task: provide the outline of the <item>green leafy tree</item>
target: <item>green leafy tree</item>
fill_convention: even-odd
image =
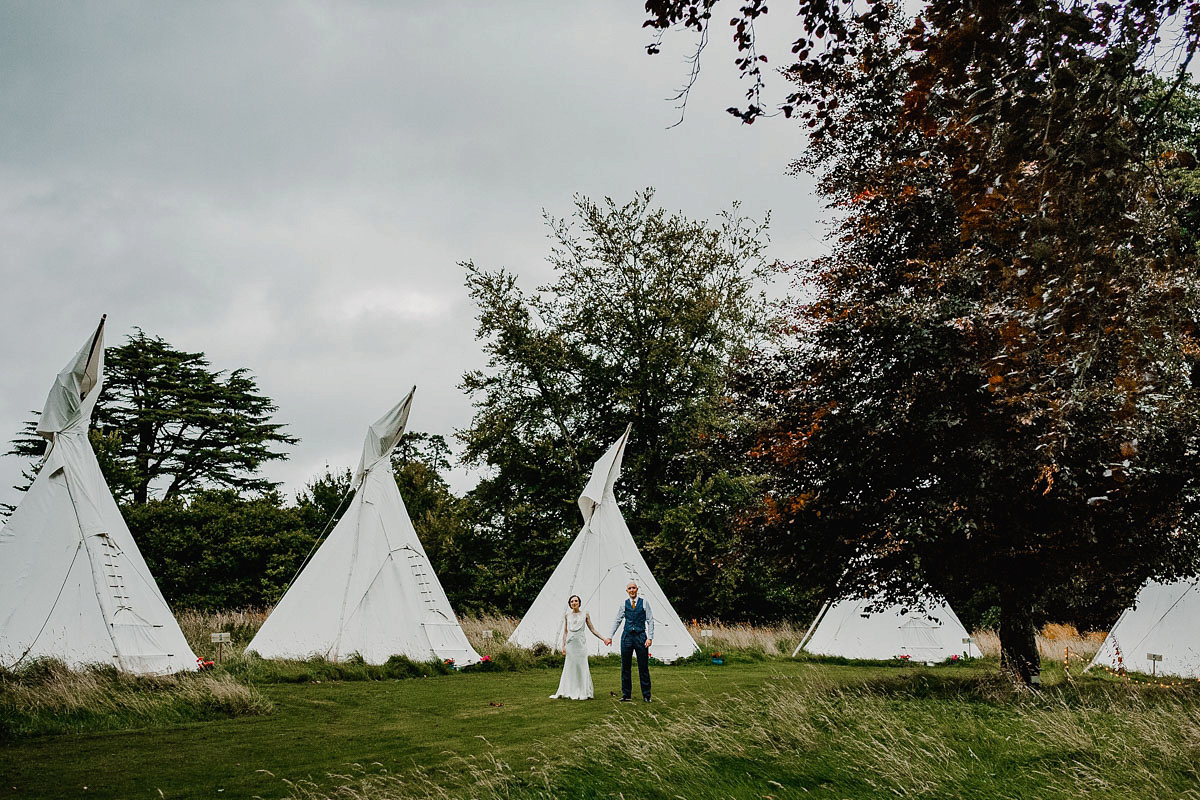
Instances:
[[[92,439],[111,490],[121,502],[146,503],[154,493],[162,499],[182,498],[208,488],[230,488],[240,491],[265,492],[277,485],[257,474],[264,463],[286,457],[277,447],[296,444],[298,439],[285,433],[283,425],[270,421],[277,407],[260,392],[248,370],[214,371],[203,354],[179,351],[159,337],[150,337],[139,329],[121,346],[106,349],[105,382],[92,419]],[[33,434],[36,423],[28,423],[8,454],[39,458],[45,450],[45,441]]]
[[[1189,214],[1187,158],[1163,153],[1157,119],[1193,103],[1182,80],[1161,87],[1146,69],[1165,17],[1179,4],[931,3],[914,25],[863,24],[854,30],[854,63],[816,71],[802,61],[791,72],[801,98],[838,97],[836,105],[805,110],[816,131],[800,168],[814,170],[839,222],[833,252],[802,269],[808,301],[793,310],[797,341],[748,371],[743,389],[774,425],[757,450],[774,479],[758,519],[768,546],[790,554],[797,567],[814,551],[816,564],[845,564],[838,591],[882,591],[889,600],[911,600],[928,588],[956,599],[983,589],[998,602],[1003,663],[1027,683],[1039,672],[1033,625],[1037,609],[1092,594],[1126,602],[1147,577],[1176,578],[1197,570],[1199,490],[1193,463],[1200,448],[1200,342],[1196,341],[1200,278]]]
[[[297,507],[285,507],[277,493],[269,492],[249,499],[230,489],[199,491],[186,498],[177,497],[124,506],[123,514],[165,598],[173,607],[207,609],[264,608],[276,603],[311,549],[317,535]]]
[[[523,611],[579,530],[576,498],[593,463],[630,422],[635,432],[624,459],[622,505],[635,537],[665,589],[693,614],[709,610],[717,593],[712,582],[727,579],[720,566],[730,514],[752,479],[705,456],[705,449],[737,429],[739,422],[723,398],[729,365],[760,338],[765,323],[753,285],[761,270],[765,227],[738,216],[736,207],[713,225],[652,208],[653,191],[646,190],[624,205],[578,198],[573,219],[549,219],[555,280],[530,295],[519,288],[514,275],[504,270],[489,272],[466,263],[468,288],[479,310],[478,336],[490,358],[487,369],[466,374],[462,385],[476,400],[472,426],[461,432],[466,462],[486,467],[486,475],[469,495],[472,523],[496,580],[489,601],[508,610]]]
[[[325,472],[307,483],[304,490],[297,494],[295,504],[304,517],[308,528],[315,531],[330,531],[341,517],[353,496],[352,481],[352,474],[349,468],[338,471],[326,466]]]

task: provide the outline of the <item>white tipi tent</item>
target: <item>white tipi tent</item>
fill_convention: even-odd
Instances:
[[[970,636],[949,605],[943,601],[928,600],[923,608],[892,605],[868,614],[867,607],[879,604],[878,598],[846,598],[825,606],[793,656],[802,649],[815,655],[837,656],[852,659],[884,660],[905,656],[916,662],[940,662],[957,653],[964,653],[967,646],[962,641]]]
[[[567,601],[572,594],[580,595],[583,609],[588,612],[597,631],[607,637],[613,619],[627,596],[625,590],[630,579],[639,584],[639,596],[647,600],[654,615],[655,633],[650,650],[654,657],[669,662],[694,653],[698,647],[657,583],[637,548],[618,506],[614,493],[614,485],[619,475],[625,446],[630,427],[595,464],[591,477],[577,501],[585,524],[509,639],[512,644],[528,648],[540,642],[552,647],[560,647],[564,613],[568,610]],[[590,655],[601,655],[620,652],[618,639],[608,646],[590,634],[587,638]]]
[[[5,574],[0,583],[0,663],[10,668],[38,657],[55,657],[74,667],[93,663],[110,664],[133,674],[163,674],[196,669],[196,659],[149,571],[104,480],[88,438],[89,421],[103,382],[103,321],[56,380],[38,422],[37,433],[49,440],[49,449],[38,476],[0,534],[0,560]]]
[[[404,432],[415,387],[409,395],[369,428],[353,484],[357,491],[342,518],[284,595],[246,649],[267,658],[305,658],[315,655],[339,661],[358,653],[367,663],[382,664],[392,655],[405,655],[415,660],[453,659],[459,667],[480,660],[461,628],[414,529],[394,479],[390,456]]]
[[[1126,670],[1200,679],[1200,579],[1188,579],[1167,584],[1151,581],[1142,587],[1133,605],[1121,614],[1088,668],[1099,667],[1117,668],[1122,665]],[[1150,661],[1148,654],[1162,655],[1161,662]]]

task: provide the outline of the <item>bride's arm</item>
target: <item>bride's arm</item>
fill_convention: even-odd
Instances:
[[[590,613],[585,615],[585,621],[590,631],[598,638],[602,640],[605,638],[596,631],[594,627],[590,618]]]
[[[561,650],[565,655],[566,647],[568,631],[567,617],[564,614],[564,624],[562,636],[562,645]]]

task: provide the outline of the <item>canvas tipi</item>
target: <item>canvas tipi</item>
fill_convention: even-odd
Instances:
[[[915,662],[941,662],[957,653],[966,653],[968,633],[948,604],[943,601],[929,600],[922,606],[889,605],[871,613],[866,610],[879,604],[878,598],[846,598],[825,606],[793,655],[803,649],[815,655],[837,656],[852,659],[883,660],[906,657]]]
[[[1119,668],[1149,674],[1159,674],[1200,679],[1200,579],[1188,579],[1170,583],[1148,582],[1139,592],[1133,606],[1123,611],[1088,668],[1107,667],[1114,670]],[[1150,654],[1161,656],[1161,661],[1151,661]]]
[[[40,657],[54,657],[76,667],[99,662],[136,674],[163,674],[196,669],[196,659],[149,571],[104,480],[88,437],[91,416],[103,382],[103,320],[75,357],[57,377],[38,422],[37,433],[48,440],[48,451],[37,477],[0,534],[0,560],[5,572],[0,584],[0,664],[10,668]]]
[[[628,429],[595,464],[590,478],[578,500],[584,526],[508,641],[523,648],[543,643],[551,647],[560,647],[564,616],[569,596],[578,594],[598,633],[607,637],[613,620],[627,595],[624,589],[631,579],[639,584],[639,596],[646,599],[654,613],[655,633],[650,650],[654,657],[668,662],[692,654],[698,647],[660,588],[639,552],[620,511],[614,493],[614,485],[619,475],[625,446],[630,433]],[[619,639],[608,646],[590,634],[587,638],[590,656],[619,653]]]
[[[479,660],[459,624],[413,527],[393,475],[390,456],[404,432],[414,391],[369,428],[353,483],[356,492],[344,515],[284,595],[246,649],[267,658],[305,658],[316,655],[338,662],[358,653],[367,663],[382,664],[392,655],[404,655],[416,660],[453,659],[459,667]]]

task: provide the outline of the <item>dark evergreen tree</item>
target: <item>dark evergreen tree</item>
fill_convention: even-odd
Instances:
[[[123,345],[106,349],[104,386],[93,416],[92,440],[110,489],[120,502],[145,503],[154,495],[165,500],[188,496],[209,488],[228,488],[240,491],[267,492],[277,485],[258,474],[265,462],[286,458],[279,446],[296,444],[299,440],[285,433],[283,425],[270,421],[277,406],[260,392],[248,370],[214,371],[203,354],[179,351],[159,337],[149,337],[138,328]],[[32,434],[37,422],[30,422],[12,444],[9,455],[41,458],[46,441]]]

